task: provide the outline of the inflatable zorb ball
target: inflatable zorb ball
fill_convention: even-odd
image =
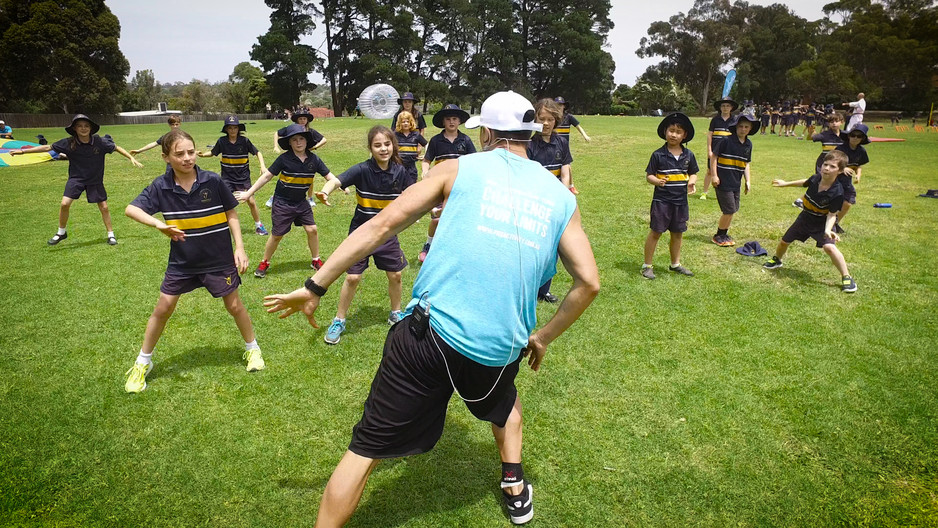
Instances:
[[[399,108],[398,101],[400,96],[396,89],[389,85],[385,84],[375,84],[364,89],[359,97],[359,107],[363,115],[370,119],[392,119]]]

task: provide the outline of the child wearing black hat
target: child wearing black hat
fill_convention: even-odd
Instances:
[[[553,101],[562,107],[562,115],[561,119],[554,128],[554,132],[569,143],[570,137],[570,131],[571,127],[576,128],[587,143],[591,141],[590,136],[585,131],[576,117],[569,112],[569,104],[562,96],[558,96]],[[579,193],[572,181],[572,170],[570,172],[567,184],[569,189],[574,195],[578,195]]]
[[[448,104],[441,110],[434,114],[432,122],[438,128],[444,129],[429,140],[422,163],[422,173],[426,175],[432,166],[446,160],[459,158],[460,156],[477,152],[470,137],[458,130],[459,126],[469,119],[469,114],[455,104]],[[431,221],[428,227],[428,237],[426,242],[418,256],[418,260],[423,263],[430,248],[442,210],[442,203],[431,214]]]
[[[240,123],[238,117],[233,115],[227,117],[223,125],[222,131],[225,135],[219,138],[211,151],[199,152],[198,157],[211,157],[221,154],[221,178],[231,192],[248,190],[252,184],[250,174],[249,155],[257,156],[262,175],[266,170],[263,155],[243,133],[246,129],[246,125]],[[269,235],[260,218],[256,202],[253,196],[247,202],[255,224],[255,234],[263,236]]]
[[[103,183],[105,156],[110,153],[116,151],[129,160],[136,167],[143,167],[133,156],[112,141],[109,136],[101,137],[97,135],[100,127],[84,114],[76,114],[65,131],[71,136],[60,140],[51,145],[45,145],[29,149],[30,153],[55,151],[60,154],[66,154],[69,163],[68,178],[59,211],[59,221],[57,233],[47,241],[48,245],[56,245],[68,237],[66,228],[71,204],[86,192],[87,202],[97,204],[107,231],[106,240],[109,245],[116,245],[117,241],[113,231],[110,214],[107,203],[107,193]],[[9,153],[15,155],[23,154],[23,150],[14,150]]]
[[[415,129],[422,137],[427,126],[423,114],[416,108],[416,104],[421,101],[411,92],[405,92],[403,96],[396,101],[401,107],[395,114],[392,119],[391,130],[394,131],[397,129],[397,124],[398,118],[402,112],[409,112],[412,116],[416,123]]]
[[[311,123],[315,118],[307,109],[302,109],[293,113],[289,118],[297,125],[302,126],[312,134],[312,141],[309,150],[316,150],[322,147],[328,141],[323,135],[311,127]],[[274,135],[274,151],[279,154],[285,152],[289,152],[290,149],[281,147],[280,140],[284,137],[287,130],[294,125],[289,125],[278,130]]]
[[[307,241],[311,256],[311,268],[317,270],[324,264],[319,254],[318,229],[307,196],[317,172],[328,180],[336,178],[322,160],[312,152],[308,146],[313,144],[314,138],[312,133],[299,124],[288,126],[279,140],[280,147],[285,150],[248,190],[234,193],[235,197],[241,202],[247,201],[275,175],[279,175],[271,206],[272,233],[265,246],[264,256],[254,273],[255,277],[262,278],[266,276],[273,255],[282,239],[291,229],[293,225],[302,226],[307,234]]]
[[[694,276],[689,270],[680,264],[680,255],[683,233],[687,228],[687,221],[689,217],[689,208],[687,196],[695,192],[697,176],[699,169],[694,154],[683,145],[692,140],[694,135],[694,128],[689,118],[681,113],[676,112],[666,115],[658,127],[658,135],[667,142],[660,148],[653,152],[646,168],[646,181],[655,186],[650,214],[650,230],[644,245],[644,262],[640,274],[647,279],[655,279],[652,266],[653,256],[660,236],[666,231],[670,231],[670,270],[681,275]]]
[[[752,143],[747,137],[756,133],[760,127],[760,123],[754,115],[742,113],[731,119],[728,128],[733,135],[717,143],[714,149],[714,154],[710,161],[710,170],[713,175],[712,180],[722,214],[718,222],[718,230],[711,240],[720,247],[727,247],[735,245],[735,241],[727,234],[734,214],[739,210],[741,183],[745,180],[744,191],[747,195],[751,188],[750,175],[750,165],[752,154]]]
[[[844,189],[844,203],[842,208],[838,213],[835,225],[835,231],[841,234],[845,232],[840,224],[852,205],[856,203],[857,192],[854,183],[859,183],[862,172],[862,166],[869,162],[868,154],[863,146],[870,143],[868,136],[868,127],[861,123],[856,125],[847,133],[841,132],[841,137],[847,141],[836,147],[835,151],[844,152],[848,157],[847,167],[855,173],[852,177],[846,174],[839,175],[838,180]]]
[[[712,176],[710,165],[714,155],[713,152],[714,148],[718,143],[731,135],[728,124],[732,118],[732,114],[740,105],[729,97],[725,97],[720,100],[715,101],[713,105],[718,114],[712,118],[709,127],[707,137],[708,163],[703,189],[700,198],[702,200],[706,200],[708,191],[711,184]]]

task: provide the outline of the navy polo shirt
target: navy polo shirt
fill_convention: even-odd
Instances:
[[[527,149],[528,158],[539,163],[552,174],[559,178],[562,165],[570,165],[573,160],[569,147],[569,143],[566,139],[555,133],[551,134],[549,143],[544,141],[541,134],[535,133],[528,144]]]
[[[728,119],[723,119],[721,115],[719,114],[712,118],[708,130],[712,133],[711,150],[715,151],[717,144],[726,138],[731,136],[732,134],[728,126],[732,116]]]
[[[352,219],[349,232],[354,230],[385,208],[404,191],[406,183],[406,171],[403,165],[390,162],[387,170],[382,170],[377,164],[374,159],[370,159],[353,166],[338,176],[341,183],[341,188],[345,189],[350,186],[355,186],[357,203],[356,209]]]
[[[717,188],[721,191],[740,191],[741,182],[744,178],[746,165],[751,162],[752,150],[752,144],[748,137],[741,143],[737,136],[732,136],[713,144],[713,152],[717,162],[717,174],[720,179],[720,184]]]
[[[306,146],[309,149],[311,149],[317,144],[324,139],[323,135],[311,127],[307,127],[307,129],[311,134],[313,138],[312,144]],[[281,138],[286,137],[288,127],[284,127],[278,130],[277,135]]]
[[[651,174],[668,180],[664,187],[655,186],[653,197],[653,201],[659,201],[679,205],[687,205],[687,188],[689,176],[696,174],[700,171],[694,155],[688,148],[682,146],[682,153],[677,159],[668,150],[666,142],[662,147],[653,152],[646,170],[646,174]]]
[[[97,135],[92,135],[88,143],[81,143],[76,136],[61,139],[53,144],[52,148],[55,152],[67,155],[69,164],[68,176],[89,185],[103,184],[105,161],[105,155],[114,151],[116,147],[111,139],[101,137]]]
[[[130,203],[151,215],[162,213],[164,223],[175,226],[186,233],[185,241],[171,241],[167,271],[193,275],[227,270],[234,266],[233,248],[226,213],[237,206],[238,202],[217,174],[203,170],[196,166],[197,176],[191,190],[187,192],[175,182],[173,169],[158,177]]]
[[[250,181],[250,175],[249,156],[258,154],[258,150],[249,139],[241,135],[239,135],[234,143],[231,143],[227,135],[219,138],[212,149],[211,153],[216,156],[220,154],[221,176],[225,179],[237,182]]]
[[[467,135],[457,130],[457,138],[452,142],[444,136],[442,132],[434,136],[429,140],[424,157],[426,160],[435,164],[450,159],[455,159],[463,155],[474,153],[476,152],[473,142]]]
[[[800,215],[811,222],[815,223],[823,219],[830,213],[835,213],[841,210],[844,200],[844,195],[843,188],[837,179],[830,188],[824,191],[820,191],[819,188],[822,179],[820,174],[814,174],[804,182],[804,187],[808,187],[804,195],[803,202],[803,209]]]
[[[405,167],[410,168],[415,168],[418,155],[418,145],[423,146],[427,146],[427,140],[415,130],[406,135],[400,132],[395,132],[399,147],[399,154]]]
[[[862,145],[858,145],[856,149],[850,149],[849,143],[846,142],[838,146],[834,149],[844,152],[848,158],[847,166],[852,169],[855,170],[861,166],[870,163],[866,149]]]
[[[298,203],[305,200],[308,189],[312,185],[314,177],[317,172],[324,177],[331,172],[321,159],[310,151],[306,151],[307,156],[305,161],[301,161],[292,150],[280,155],[268,169],[272,174],[279,175],[274,196],[291,203]]]
[[[560,123],[555,126],[554,132],[564,138],[569,140],[569,138],[571,127],[576,127],[580,125],[580,123],[574,115],[565,112],[562,117]]]
[[[427,128],[426,122],[422,113],[417,112],[415,116],[417,130],[423,130]],[[397,120],[399,115],[404,109],[399,109],[392,119],[391,130],[396,130]],[[411,112],[413,116],[415,112]]]
[[[836,147],[844,143],[844,141],[839,135],[828,129],[812,136],[813,142],[822,142],[822,151],[816,161],[816,172],[820,172],[820,167],[823,162],[824,157],[827,153],[836,149]]]

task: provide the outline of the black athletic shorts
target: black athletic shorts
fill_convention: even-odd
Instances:
[[[97,184],[87,184],[76,178],[68,178],[63,196],[76,200],[80,197],[83,192],[86,194],[87,203],[99,203],[107,200],[107,193],[103,183]]]
[[[514,382],[522,358],[520,357],[505,368],[484,366],[464,356],[446,344],[438,334],[429,330],[423,339],[417,339],[409,329],[411,315],[391,327],[386,339],[383,356],[366,401],[362,418],[354,428],[349,450],[361,456],[375,459],[399,457],[423,453],[432,449],[442,435],[448,403],[453,392],[453,382],[464,399],[478,399],[492,392],[480,402],[466,402],[467,408],[478,418],[504,428],[518,394]]]

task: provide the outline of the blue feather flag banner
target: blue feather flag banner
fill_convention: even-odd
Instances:
[[[730,69],[727,73],[722,94],[722,98],[725,99],[729,96],[731,90],[736,79],[737,74],[735,69]]]

